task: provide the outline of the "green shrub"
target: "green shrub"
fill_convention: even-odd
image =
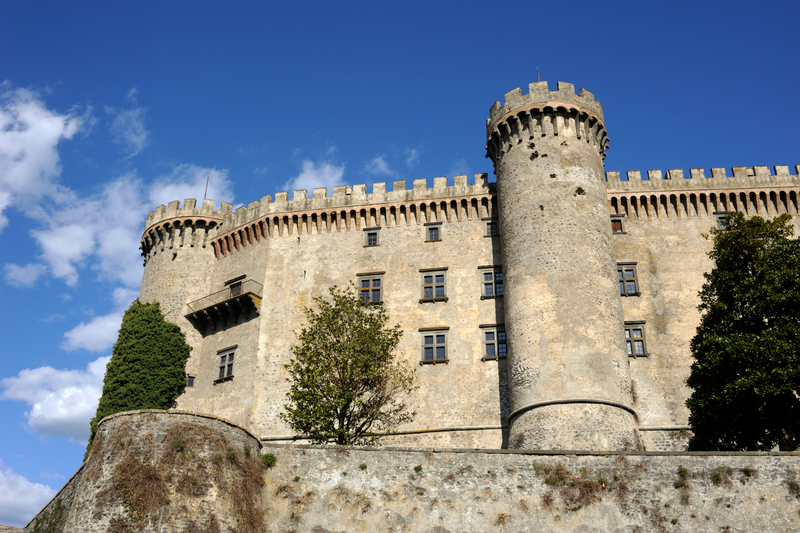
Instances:
[[[276,464],[277,460],[276,456],[271,453],[267,453],[260,456],[260,460],[265,468],[272,468]],[[299,480],[299,476],[295,478],[295,481]]]

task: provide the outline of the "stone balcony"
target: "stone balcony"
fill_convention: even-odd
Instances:
[[[263,286],[254,280],[244,280],[230,284],[224,289],[187,304],[188,312],[185,316],[200,333],[215,332],[220,325],[226,327],[251,318],[259,313]]]

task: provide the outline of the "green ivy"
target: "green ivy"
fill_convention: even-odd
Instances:
[[[185,341],[185,336],[178,326],[165,320],[158,303],[141,304],[137,299],[125,313],[111,359],[106,369],[102,394],[95,416],[90,423],[91,433],[87,450],[87,456],[101,419],[118,412],[141,409],[168,409],[186,386],[185,367],[191,348]]]

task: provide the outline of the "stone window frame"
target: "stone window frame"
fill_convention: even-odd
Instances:
[[[504,324],[483,324],[479,326],[481,333],[482,354],[481,361],[486,361],[506,359],[508,354],[507,343],[507,336]],[[494,357],[489,355],[490,350],[489,345],[494,353]],[[501,345],[504,347],[501,350]]]
[[[626,234],[626,224],[625,215],[611,215],[611,220],[612,234]]]
[[[722,230],[726,229],[726,217],[732,212],[726,211],[716,211],[712,213],[715,219],[716,224],[718,229]]]
[[[438,267],[436,268],[430,268],[420,269],[421,276],[420,280],[421,286],[421,294],[420,303],[441,302],[448,302],[447,291],[447,273],[448,267]],[[431,288],[432,297],[426,297],[426,288]],[[437,296],[436,291],[441,286],[443,296]],[[441,275],[443,279],[440,284],[436,278]],[[426,283],[426,277],[431,277],[431,283]]]
[[[421,354],[420,364],[445,364],[449,363],[448,336],[449,326],[436,326],[434,327],[418,328],[421,335]],[[443,358],[439,358],[439,352],[438,348],[442,348]],[[428,353],[425,348],[430,349],[430,359],[427,358]],[[431,339],[431,343],[426,343],[427,339]],[[443,342],[439,342],[441,336]]]
[[[380,227],[372,227],[368,228],[364,228],[364,247],[374,247],[380,245],[380,232],[379,234]],[[369,242],[374,238],[374,242]]]
[[[385,271],[376,271],[356,274],[357,280],[357,288],[361,301],[369,305],[382,305],[385,299],[385,286],[384,279]],[[377,289],[379,296],[378,301],[373,298]],[[370,286],[366,287],[363,286],[363,281],[368,281]],[[367,300],[363,299],[365,294],[369,295]],[[375,285],[374,281],[378,281],[378,286]]]
[[[637,268],[637,263],[633,262],[617,262],[617,268],[618,280],[620,288],[620,296],[624,297],[633,296],[640,296],[639,280]],[[628,282],[633,282],[634,286],[634,290],[632,292],[628,290]],[[627,273],[632,271],[633,278],[627,277]]]
[[[440,242],[442,239],[442,222],[432,222],[430,223],[424,223],[424,233],[425,242]],[[434,231],[436,232],[436,238],[430,238],[435,235],[431,233]]]
[[[217,359],[217,367],[219,371],[217,379],[213,382],[215,385],[221,383],[232,380],[234,377],[234,365],[236,360],[234,357],[238,349],[238,345],[233,345],[217,351],[216,355]]]
[[[485,222],[485,226],[486,230],[483,237],[495,237],[499,236],[498,218],[494,217],[488,217],[480,219]]]
[[[504,277],[502,269],[502,265],[480,265],[478,267],[480,278],[481,296],[481,300],[490,299],[503,298],[504,294]],[[492,294],[487,294],[487,288],[490,284],[492,288]],[[486,279],[486,274],[491,274],[491,280]],[[498,293],[498,285],[501,287],[499,295]]]
[[[645,327],[646,321],[624,321],[624,332],[628,356],[633,358],[642,357],[649,357],[650,355],[647,349],[647,344],[645,338]],[[636,346],[638,341],[641,345],[641,353],[637,353]],[[639,333],[638,337],[636,334],[637,330]]]

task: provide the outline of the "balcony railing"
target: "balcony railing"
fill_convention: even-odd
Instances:
[[[189,311],[185,316],[201,332],[207,331],[210,327],[213,331],[221,323],[225,325],[238,322],[242,317],[248,318],[259,312],[263,286],[252,279],[234,283],[222,290],[187,304]]]

